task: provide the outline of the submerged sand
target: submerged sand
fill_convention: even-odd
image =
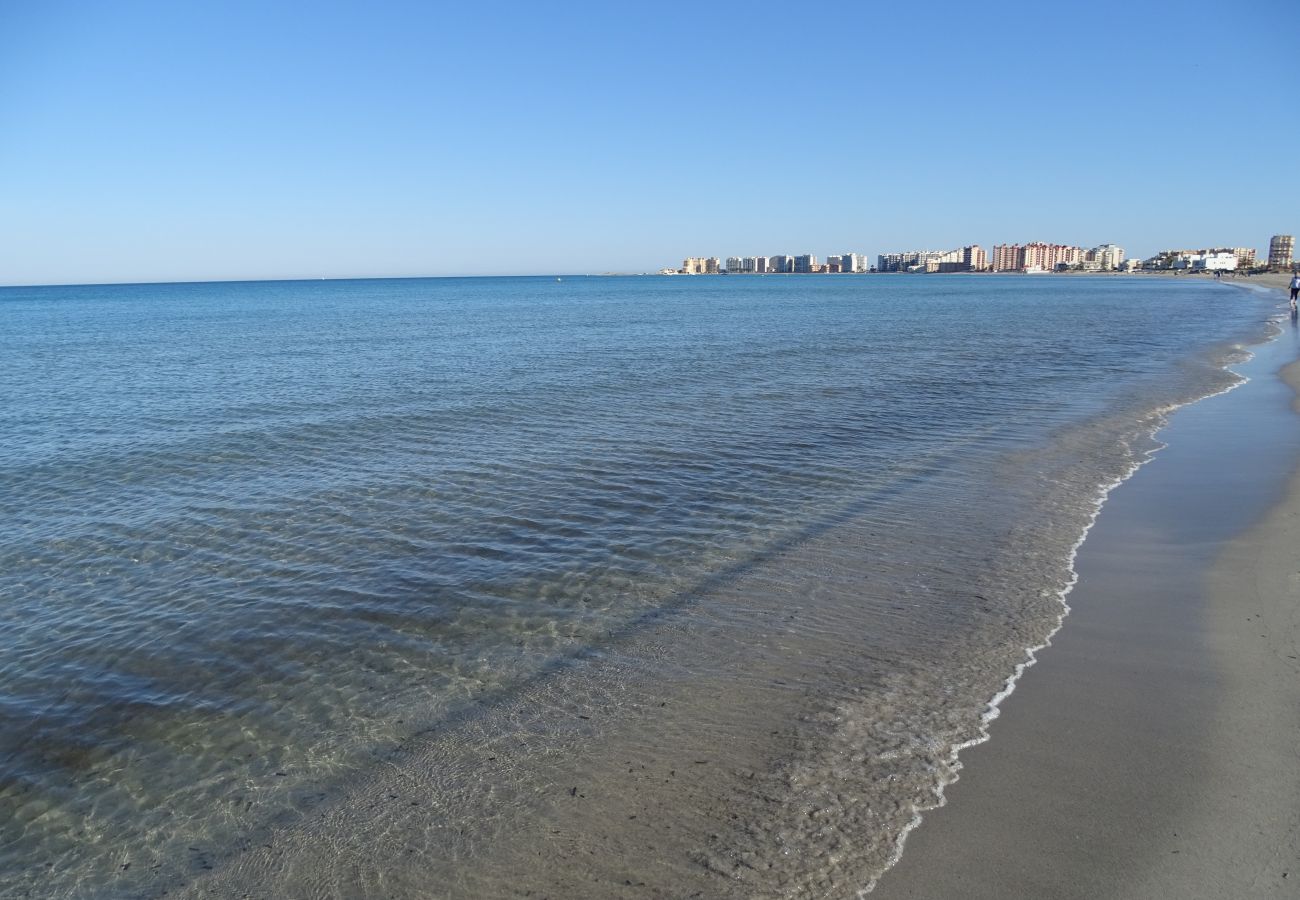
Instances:
[[[1170,446],[1112,497],[1076,561],[1080,579],[1070,599],[1073,612],[1040,662],[1005,705],[988,744],[964,752],[961,780],[948,789],[948,806],[927,814],[899,862],[871,896],[885,898],[1149,898],[1300,897],[1300,501],[1300,425],[1290,409],[1300,385],[1296,330],[1293,324],[1250,365],[1253,383],[1179,412],[1164,435]]]

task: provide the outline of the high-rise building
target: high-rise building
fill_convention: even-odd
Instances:
[[[717,257],[705,258],[699,258],[691,257],[684,260],[681,272],[685,274],[720,274],[721,268],[721,262]]]
[[[838,271],[842,273],[858,273],[866,270],[866,259],[862,254],[854,253],[845,253],[847,254],[833,255],[828,258],[828,264],[833,263],[838,265]]]
[[[776,255],[769,258],[769,272],[782,273],[789,273],[794,271],[794,258],[787,255]]]
[[[1256,250],[1253,248],[1242,248],[1231,248],[1231,252],[1236,256],[1238,263],[1238,268],[1253,268],[1256,263]]]
[[[764,256],[754,257],[754,271],[757,273],[766,273],[770,271],[769,264],[769,258]]]
[[[1103,271],[1114,271],[1119,269],[1124,258],[1123,248],[1113,244],[1104,244],[1084,252],[1081,262],[1095,264],[1095,267]]]
[[[1038,242],[1034,242],[1024,245],[994,245],[993,271],[1053,271],[1060,265],[1072,265],[1082,262],[1083,252],[1078,246],[1049,244]]]
[[[880,254],[877,258],[877,271],[883,273],[888,273],[904,271],[907,263],[905,258],[912,254],[904,253],[890,253],[888,254]]]
[[[1018,244],[1011,245],[994,245],[992,261],[992,267],[995,272],[1019,270],[1025,268],[1025,259],[1024,248]]]
[[[927,251],[909,251],[878,255],[877,272],[898,272],[923,271],[927,268],[927,264],[932,261],[937,261],[943,254],[939,252],[926,250]]]
[[[976,272],[983,271],[988,268],[988,257],[987,252],[978,245],[970,245],[962,248],[962,263],[967,267],[966,270]]]
[[[730,274],[737,274],[744,271],[743,262],[741,258],[733,257],[729,257],[726,261],[726,271]]]
[[[817,259],[815,255],[809,254],[802,254],[794,257],[793,262],[793,270],[795,273],[806,274],[813,272],[817,264]]]
[[[969,245],[962,248],[946,251],[911,251],[877,255],[877,272],[915,272],[919,273],[980,271],[988,267],[987,253],[978,245]]]
[[[1106,244],[1083,251],[1079,261],[1085,270],[1098,271],[1113,271],[1119,268],[1124,258],[1123,248],[1112,244]]]
[[[1269,252],[1269,267],[1273,269],[1291,269],[1294,259],[1294,237],[1290,235],[1275,235],[1270,239]]]
[[[1036,243],[1026,245],[1026,266],[1036,266],[1045,271],[1054,271],[1060,266],[1072,266],[1082,262],[1083,250],[1077,246]]]
[[[923,267],[918,267],[918,271],[923,270],[927,272],[954,273],[981,271],[987,267],[987,255],[977,244],[964,247],[939,254],[929,254],[923,261]]]

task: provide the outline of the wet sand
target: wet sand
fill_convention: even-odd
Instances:
[[[1296,327],[1286,322],[1282,336],[1240,369],[1253,380],[1235,391],[1178,411],[1161,437],[1170,445],[1112,495],[1077,559],[1078,580],[1065,626],[1003,707],[989,742],[963,752],[961,780],[947,789],[947,806],[926,814],[896,867],[886,874],[871,896],[883,898],[1195,898],[1300,897],[1300,531],[1300,419],[1295,414],[1300,383]]]

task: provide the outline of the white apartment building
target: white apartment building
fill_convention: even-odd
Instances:
[[[1230,251],[1218,251],[1203,256],[1193,267],[1209,271],[1234,271],[1238,266],[1239,259],[1235,253]]]
[[[846,254],[833,255],[828,257],[828,261],[833,260],[838,261],[840,266],[840,272],[845,273],[858,273],[867,271],[866,258],[863,254],[853,253],[844,253]]]
[[[1201,253],[1179,256],[1173,263],[1173,269],[1187,269],[1193,271],[1235,271],[1239,262],[1236,254],[1230,251],[1220,250],[1205,253]]]
[[[1123,248],[1113,244],[1103,244],[1086,252],[1084,256],[1084,263],[1096,263],[1099,269],[1105,271],[1119,270],[1124,259],[1124,252]]]

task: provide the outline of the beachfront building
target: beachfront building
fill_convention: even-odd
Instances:
[[[794,257],[786,255],[776,255],[769,258],[769,272],[782,273],[790,273],[794,271]]]
[[[911,270],[920,273],[935,273],[941,271],[941,267],[948,269],[960,258],[959,251],[939,251],[928,255],[916,266]]]
[[[992,257],[992,268],[994,272],[1015,271],[1023,266],[1023,255],[1021,245],[994,245]]]
[[[1083,252],[1081,248],[1076,246],[1051,244],[1035,242],[1024,246],[1024,267],[1026,271],[1037,269],[1044,271],[1071,268],[1082,261]]]
[[[944,254],[940,252],[925,250],[927,251],[908,251],[904,252],[878,255],[877,271],[882,272],[905,272],[924,271],[928,263],[932,260],[936,260]]]
[[[988,267],[988,254],[978,245],[970,245],[958,249],[946,251],[911,251],[878,255],[877,272],[900,272],[923,273],[982,271]]]
[[[1269,252],[1269,269],[1291,269],[1294,261],[1294,237],[1290,235],[1275,235],[1270,239]]]
[[[806,274],[813,273],[817,265],[817,256],[810,254],[802,254],[794,257],[793,264],[793,272],[801,274]]]
[[[1174,263],[1179,257],[1193,254],[1197,251],[1189,250],[1163,250],[1143,262],[1143,268],[1149,270],[1168,270],[1174,268]]]
[[[1234,258],[1230,270],[1255,266],[1255,250],[1248,248],[1215,247],[1211,248],[1162,250],[1142,264],[1142,268],[1149,270],[1198,270],[1207,268],[1204,264],[1198,265],[1193,264],[1198,260],[1214,257],[1216,261],[1209,269],[1228,270],[1218,264],[1217,259],[1226,255]]]
[[[952,273],[984,271],[988,266],[988,260],[987,253],[978,245],[971,245],[943,253],[937,259],[927,260],[925,270],[929,272]]]
[[[1053,271],[1059,268],[1070,268],[1083,262],[1083,250],[1076,246],[1033,242],[1023,245],[994,245],[993,268],[994,272],[1005,271]]]
[[[1203,255],[1198,259],[1193,261],[1193,270],[1216,271],[1235,271],[1238,267],[1238,256],[1230,250],[1221,250],[1212,253]]]
[[[867,270],[866,257],[857,253],[848,253],[830,256],[827,264],[839,267],[836,270],[843,273],[859,273]]]
[[[727,274],[749,274],[766,273],[768,269],[768,257],[746,257],[740,258],[728,257],[726,267]]]
[[[715,257],[709,258],[685,258],[680,274],[719,274],[721,270],[721,261]]]
[[[1174,268],[1174,264],[1179,258],[1197,254],[1196,250],[1162,250],[1152,257],[1146,259],[1143,263],[1143,268],[1149,270],[1169,270]]]
[[[877,258],[877,271],[883,273],[889,273],[905,271],[908,265],[914,264],[916,257],[920,256],[920,251],[911,251],[911,252],[880,254]]]
[[[926,273],[943,272],[947,273],[965,271],[964,253],[961,249],[941,252],[938,256],[927,260],[924,269]]]
[[[1206,271],[1235,271],[1238,265],[1237,255],[1227,248],[1208,251],[1181,255],[1174,260],[1171,267],[1175,270]]]
[[[1119,269],[1124,258],[1123,248],[1113,244],[1104,244],[1084,252],[1082,260],[1082,267],[1087,270],[1114,271]]]

